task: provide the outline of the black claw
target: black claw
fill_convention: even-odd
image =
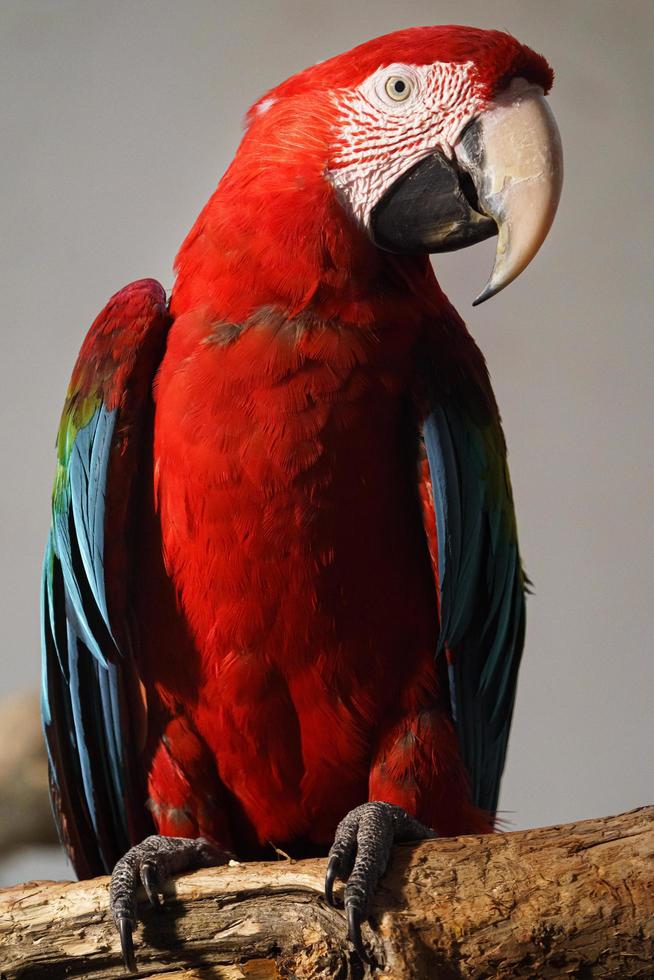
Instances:
[[[153,864],[145,862],[141,868],[141,880],[152,908],[157,909],[162,908],[163,904],[159,894],[159,886],[157,870]]]
[[[329,905],[334,907],[333,888],[334,883],[337,876],[339,864],[339,858],[334,854],[329,860],[326,872],[325,883],[324,887],[326,900]]]
[[[133,928],[134,924],[129,918],[121,917],[117,923],[120,936],[121,948],[126,971],[127,973],[134,974],[138,972],[135,957],[133,941]]]
[[[362,918],[359,909],[350,904],[347,909],[348,927],[348,937],[362,961],[369,964],[369,958],[362,941],[361,924]]]

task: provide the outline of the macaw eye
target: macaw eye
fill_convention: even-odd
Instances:
[[[393,100],[397,102],[405,101],[411,94],[413,87],[411,80],[403,76],[396,75],[388,78],[385,85],[385,89],[388,96]]]

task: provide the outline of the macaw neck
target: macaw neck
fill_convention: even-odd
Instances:
[[[440,294],[427,256],[395,256],[378,249],[344,212],[324,174],[301,166],[285,168],[282,182],[278,168],[269,168],[260,163],[257,171],[242,171],[237,158],[204,208],[180,250],[176,260],[177,277],[170,305],[174,317],[200,308],[224,322],[242,323],[263,306],[276,308],[291,317],[309,309],[316,316],[370,324],[383,314],[385,304],[402,301],[432,305]]]

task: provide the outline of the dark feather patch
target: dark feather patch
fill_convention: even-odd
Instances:
[[[447,650],[449,665],[448,673],[452,710],[476,805],[494,814],[496,809],[514,703],[518,670],[524,641],[525,619],[525,580],[520,561],[501,424],[490,392],[462,384],[443,401],[443,392],[432,379],[428,396],[429,409],[422,427],[429,465],[437,527],[441,617],[439,651]],[[485,371],[478,371],[476,382],[489,385]]]

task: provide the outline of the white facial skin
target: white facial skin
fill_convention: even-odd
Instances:
[[[334,100],[340,119],[327,177],[336,189],[343,204],[363,228],[368,230],[372,210],[392,184],[419,161],[439,149],[448,159],[452,158],[454,146],[463,128],[485,105],[473,62],[451,63],[440,62],[432,65],[392,64],[379,69],[354,90],[335,93]]]
[[[356,89],[333,94],[340,121],[327,174],[342,203],[364,230],[370,233],[371,213],[385,193],[402,175],[427,156],[438,151],[471,174],[484,212],[495,220],[499,232],[496,258],[490,280],[474,302],[479,303],[500,291],[523,271],[541,247],[555,216],[561,192],[563,172],[561,142],[556,123],[541,88],[517,77],[489,103],[483,95],[473,62],[460,63],[438,63],[428,66],[393,64],[378,70]],[[479,131],[484,150],[483,170],[467,153],[459,137],[471,118],[479,116]]]

